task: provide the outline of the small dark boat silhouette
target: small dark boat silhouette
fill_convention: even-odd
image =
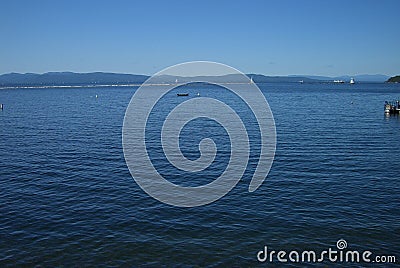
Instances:
[[[190,94],[188,93],[177,93],[177,96],[187,96]]]

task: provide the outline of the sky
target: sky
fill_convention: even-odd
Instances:
[[[399,33],[400,19],[400,0],[360,0],[332,1],[328,0],[226,1],[177,1],[173,0],[161,1],[111,1],[39,0],[35,1],[1,0],[0,7],[0,74],[15,72],[24,73],[28,72],[39,73],[55,71],[91,72],[100,71],[151,75],[171,65],[196,60],[221,62],[246,73],[256,73],[268,75],[324,75],[328,76],[368,74],[400,75],[400,37]]]

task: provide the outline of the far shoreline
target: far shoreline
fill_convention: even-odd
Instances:
[[[153,86],[180,86],[190,84],[190,83],[181,83],[177,84],[173,83],[166,83],[148,84],[144,83],[114,84],[93,84],[71,85],[0,85],[0,90],[5,89],[46,89],[69,88],[87,88],[110,87],[116,87],[114,88],[122,87],[130,87]],[[288,81],[286,82],[255,82],[255,84],[305,84],[303,85],[312,84],[325,84],[340,85],[344,86],[349,84],[347,83],[336,83],[332,81],[317,81],[300,83],[298,82]],[[355,84],[400,84],[397,82],[388,82],[360,81]],[[228,82],[221,82],[217,84],[223,85],[242,84],[246,84],[248,83]]]

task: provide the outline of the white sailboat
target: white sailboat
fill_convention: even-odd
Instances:
[[[355,82],[354,78],[351,78],[350,80],[350,84],[355,84]]]

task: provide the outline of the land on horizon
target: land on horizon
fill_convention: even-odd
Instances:
[[[150,76],[146,75],[115,73],[98,72],[86,73],[62,72],[48,72],[43,74],[31,73],[11,73],[0,75],[0,86],[4,87],[11,86],[40,86],[93,85],[112,85],[135,84],[141,84],[147,80]],[[338,80],[348,82],[352,77],[358,82],[371,82],[380,83],[387,82],[390,77],[386,75],[379,74],[371,75],[367,74],[363,75],[353,75],[355,76],[346,75],[334,77],[309,75],[268,76],[261,74],[245,74],[252,78],[254,82],[261,83],[297,82],[303,82],[307,83],[318,82],[332,82]],[[160,83],[170,83],[177,80],[185,82],[185,77],[168,75],[165,75],[159,78]],[[220,77],[221,82],[234,82],[238,80],[234,75],[226,75]]]

